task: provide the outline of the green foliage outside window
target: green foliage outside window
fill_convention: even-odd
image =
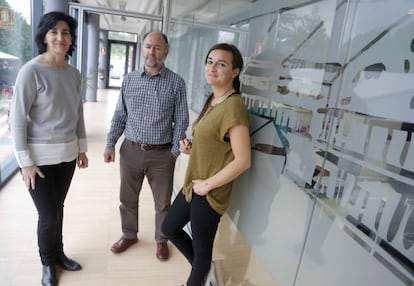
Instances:
[[[31,57],[31,30],[30,26],[19,12],[14,12],[14,20],[13,25],[11,30],[7,29],[0,29],[0,51],[17,57],[21,59],[22,63],[27,62]],[[11,8],[7,1],[3,0],[0,0],[0,7]]]

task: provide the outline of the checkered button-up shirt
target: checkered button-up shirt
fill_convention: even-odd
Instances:
[[[106,149],[114,148],[120,136],[124,133],[126,139],[145,144],[159,144],[172,143],[172,152],[175,156],[179,156],[179,141],[187,136],[185,135],[189,122],[189,117],[185,84],[184,80],[177,74],[165,67],[163,67],[159,73],[155,75],[146,74],[143,68],[132,72],[126,75],[123,81],[117,105],[111,123],[110,131],[107,136],[107,140]]]

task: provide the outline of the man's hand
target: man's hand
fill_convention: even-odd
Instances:
[[[104,152],[104,162],[108,163],[110,162],[114,162],[115,160],[115,150],[113,149],[106,149]]]

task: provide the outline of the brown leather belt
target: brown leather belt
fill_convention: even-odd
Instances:
[[[137,142],[135,142],[131,141],[132,146],[138,147],[139,148],[144,151],[153,150],[160,150],[167,149],[171,147],[171,143],[159,144],[153,145],[155,144],[145,144]]]

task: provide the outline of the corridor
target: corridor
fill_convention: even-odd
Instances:
[[[181,254],[170,244],[171,257],[167,262],[159,262],[155,256],[154,227],[154,211],[151,191],[146,183],[141,193],[139,242],[126,252],[119,255],[112,254],[110,247],[121,235],[118,206],[119,172],[118,157],[114,163],[107,164],[102,161],[106,135],[118,96],[118,89],[98,90],[98,102],[85,102],[84,109],[88,139],[89,168],[76,170],[65,206],[64,235],[65,251],[68,256],[80,262],[84,268],[78,272],[67,272],[58,270],[59,286],[133,286],[178,286],[184,283],[190,270],[190,266]],[[29,195],[25,191],[20,175],[16,174],[0,191],[0,224],[1,228],[0,245],[0,286],[29,286],[40,285],[41,267],[37,251],[36,226],[37,214]],[[214,252],[218,285],[244,285],[271,286],[270,279],[249,251],[246,243],[231,224],[228,218],[224,215],[217,236]],[[179,188],[185,170],[187,155],[181,155],[176,163],[175,186]]]

